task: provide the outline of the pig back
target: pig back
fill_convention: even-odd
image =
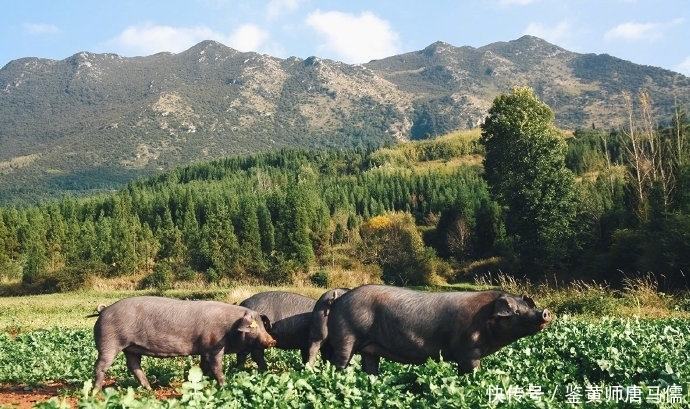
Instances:
[[[489,314],[487,307],[493,300],[495,296],[491,294],[456,292],[447,292],[435,293],[415,291],[402,288],[379,285],[366,285],[354,289],[342,295],[332,307],[328,321],[328,332],[331,343],[337,346],[342,340],[353,340],[356,349],[364,348],[374,354],[404,363],[422,363],[429,357],[437,358],[442,351],[447,351],[453,346],[457,346],[458,342],[470,338],[470,334],[477,330],[482,321],[481,316]]]
[[[150,296],[138,296],[120,300],[102,310],[97,321],[118,322],[127,322],[136,326],[153,327],[165,326],[169,329],[181,326],[185,327],[204,326],[210,321],[215,321],[220,325],[225,326],[238,320],[246,313],[247,309],[216,301],[200,301],[180,300],[162,297]]]
[[[496,295],[479,292],[427,292],[411,290],[403,288],[383,285],[364,285],[343,294],[331,308],[331,318],[335,324],[342,322],[350,326],[364,330],[381,321],[404,323],[408,327],[419,328],[441,326],[449,322],[462,322],[468,324],[484,307],[495,299]]]
[[[317,300],[295,293],[280,291],[269,291],[255,294],[241,302],[240,305],[249,308],[267,316],[272,323],[276,323],[280,320],[294,315],[313,311]]]
[[[201,346],[199,342],[215,343],[224,340],[228,332],[247,314],[251,314],[255,321],[258,317],[257,325],[261,325],[261,318],[254,312],[242,307],[214,301],[189,301],[150,296],[125,298],[102,310],[94,326],[94,334],[97,345],[107,345],[125,347],[131,344],[146,345],[152,350],[161,349],[161,354],[172,355],[182,355],[196,353]]]

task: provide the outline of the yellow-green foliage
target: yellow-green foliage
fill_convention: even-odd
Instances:
[[[396,212],[374,217],[362,226],[360,230],[362,241],[359,247],[359,252],[361,259],[381,266],[383,279],[386,283],[398,285],[428,285],[437,283],[437,270],[441,267],[433,250],[425,246],[421,235],[411,214],[403,212]]]
[[[417,141],[399,144],[393,147],[380,149],[371,154],[371,159],[377,166],[384,167],[407,168],[411,166],[418,166],[422,163],[431,162],[446,162],[464,157],[471,157],[482,153],[482,147],[478,142],[480,135],[480,130],[478,129],[458,131],[431,140]]]

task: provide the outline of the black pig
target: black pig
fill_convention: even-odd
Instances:
[[[270,323],[267,318],[248,308],[214,301],[185,301],[153,296],[142,296],[123,299],[101,310],[94,326],[94,334],[98,355],[94,369],[95,378],[94,389],[101,389],[105,374],[119,352],[124,351],[128,368],[144,388],[152,389],[141,367],[141,356],[165,357],[195,355],[201,355],[201,367],[204,373],[215,378],[220,386],[224,383],[222,360],[224,352],[236,352],[271,347],[276,343],[266,330]]]
[[[311,320],[309,330],[309,337],[308,364],[313,367],[318,351],[322,349],[322,346],[328,335],[327,323],[331,308],[335,300],[350,290],[346,288],[337,288],[326,292],[318,299],[311,315]],[[322,351],[323,359],[329,359],[330,352]]]
[[[480,366],[480,359],[521,338],[539,332],[553,319],[549,310],[537,310],[533,300],[526,296],[522,297],[499,291],[429,293],[394,287],[378,285],[365,285],[352,290],[345,294],[333,305],[328,321],[328,341],[334,350],[330,360],[339,370],[346,367],[354,353],[362,354],[362,368],[369,374],[377,374],[380,357],[403,363],[422,364],[429,358],[436,360],[442,355],[445,360],[458,363],[458,374],[467,373]]]
[[[300,349],[303,362],[307,362],[308,354],[308,338],[311,313],[317,300],[296,293],[280,291],[269,291],[255,294],[240,303],[240,305],[249,308],[267,316],[273,324],[269,334],[276,340],[276,347],[282,349]],[[266,370],[267,366],[265,360],[263,348],[256,348],[251,351],[252,359],[256,362],[260,370]],[[237,354],[237,367],[244,367],[248,351],[244,351]]]

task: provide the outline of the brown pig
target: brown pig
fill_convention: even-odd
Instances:
[[[518,296],[500,291],[460,292],[424,292],[382,285],[366,285],[354,289],[341,296],[332,306],[328,320],[328,341],[332,348],[331,362],[339,369],[345,369],[354,353],[361,353],[364,372],[377,375],[380,357],[401,363],[420,364],[430,358],[438,361],[441,355],[444,360],[457,362],[459,374],[467,373],[478,367],[482,358],[523,337],[535,334],[544,328],[552,319],[552,314],[547,310],[538,310],[533,300],[526,296]]]
[[[275,346],[276,341],[266,332],[271,323],[266,317],[248,308],[214,301],[187,301],[151,296],[141,296],[123,299],[101,310],[94,326],[94,334],[98,355],[94,369],[95,378],[94,389],[100,389],[103,385],[105,373],[121,350],[125,354],[127,366],[145,389],[152,389],[141,367],[141,356],[164,357],[200,355],[202,372],[216,379],[219,385],[224,384],[222,360],[225,352],[234,353]]]

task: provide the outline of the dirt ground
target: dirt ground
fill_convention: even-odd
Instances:
[[[52,383],[45,385],[28,387],[25,385],[0,385],[0,408],[14,408],[25,409],[32,408],[38,403],[47,401],[54,397],[57,397],[67,402],[71,408],[76,408],[78,399],[81,393],[81,386],[67,385],[63,383]],[[161,387],[153,390],[159,400],[171,398],[179,398],[180,395],[175,388],[165,388]],[[114,381],[106,382],[105,387],[112,386]]]

